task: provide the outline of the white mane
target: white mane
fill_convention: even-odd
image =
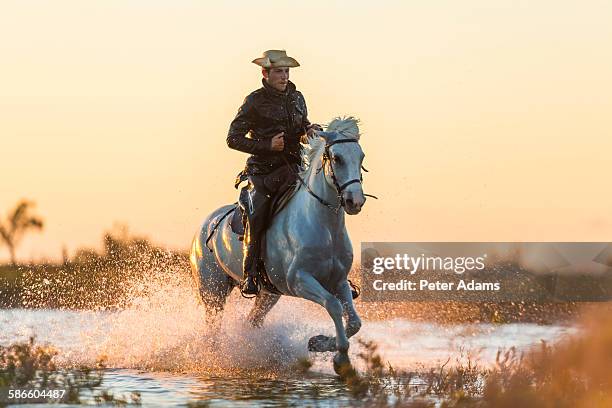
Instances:
[[[359,120],[351,115],[346,117],[335,117],[326,127],[326,132],[334,132],[339,136],[343,138],[354,138],[359,140],[360,136],[358,124],[359,124]],[[309,142],[302,150],[302,154],[303,162],[305,167],[301,172],[301,177],[306,177],[310,171],[313,163],[317,163],[324,152],[326,141],[323,137],[315,137],[309,138]]]
[[[337,117],[332,120],[327,126],[327,132],[336,132],[345,137],[350,138],[354,138],[359,140],[360,136],[358,124],[359,124],[359,120],[352,116],[346,117]]]

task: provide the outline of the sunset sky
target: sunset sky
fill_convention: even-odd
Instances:
[[[361,1],[257,2],[59,0],[51,1],[2,1],[0,9],[0,214],[3,218],[20,198],[31,198],[46,221],[45,231],[27,236],[17,253],[20,260],[59,259],[63,245],[71,252],[82,246],[100,247],[102,233],[117,223],[128,224],[131,231],[173,248],[187,248],[201,220],[216,207],[237,200],[232,181],[248,156],[229,149],[225,142],[228,126],[244,97],[260,85],[261,72],[251,61],[268,48],[285,49],[303,65],[291,71],[291,79],[305,95],[311,121],[325,123],[335,116],[350,114],[361,118],[366,168],[365,190],[381,199],[368,201],[360,216],[349,217],[349,229],[356,248],[360,241],[610,241],[612,237],[612,44],[612,3],[600,1]],[[7,248],[0,245],[0,263],[9,260]]]

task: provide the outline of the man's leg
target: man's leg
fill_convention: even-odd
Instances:
[[[243,281],[241,285],[241,290],[243,294],[257,294],[260,288],[260,284],[257,280],[257,266],[261,241],[261,237],[267,224],[267,218],[271,201],[271,196],[263,186],[262,180],[262,176],[249,176],[250,183],[246,199],[247,201],[246,205],[247,223],[243,243]]]

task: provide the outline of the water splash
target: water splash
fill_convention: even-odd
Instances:
[[[133,368],[144,370],[215,373],[226,373],[232,370],[278,371],[288,368],[299,359],[307,356],[307,338],[319,328],[304,321],[300,321],[298,316],[312,316],[315,306],[296,299],[283,299],[271,314],[263,328],[253,328],[244,320],[253,301],[244,300],[236,293],[231,295],[219,324],[212,324],[199,303],[188,277],[182,275],[162,274],[134,285],[128,307],[122,310],[99,312],[87,316],[82,324],[78,349],[65,350],[66,362],[90,363],[100,356],[105,356],[109,367]],[[286,320],[293,315],[298,319]]]
[[[273,376],[291,369],[298,360],[307,357],[314,361],[313,370],[330,374],[332,353],[314,354],[307,351],[308,337],[319,334],[333,335],[333,323],[321,307],[301,299],[283,297],[269,314],[262,329],[253,328],[244,321],[254,301],[244,299],[236,292],[230,296],[219,325],[211,324],[199,302],[189,274],[180,266],[165,266],[151,270],[140,279],[125,282],[127,297],[122,308],[95,311],[19,310],[2,311],[0,318],[4,331],[0,333],[0,343],[7,343],[37,334],[39,341],[51,343],[60,350],[60,364],[71,366],[83,364],[91,365],[101,356],[106,356],[107,367],[154,371],[197,373],[228,376],[234,373],[241,376],[253,373]],[[520,324],[466,324],[444,325],[414,322],[404,319],[365,321],[360,333],[351,340],[351,357],[360,369],[357,339],[372,340],[376,342],[384,359],[398,369],[412,370],[420,366],[435,366],[449,358],[453,359],[466,351],[480,357],[484,363],[493,361],[498,348],[516,347],[525,349],[542,340],[553,341],[573,330],[567,327]]]

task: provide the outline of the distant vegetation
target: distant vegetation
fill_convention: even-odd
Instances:
[[[147,238],[129,235],[127,228],[120,228],[103,234],[103,248],[101,252],[88,248],[78,249],[72,258],[68,258],[62,263],[54,263],[25,265],[0,266],[0,307],[59,308],[93,309],[122,307],[126,305],[137,282],[146,282],[150,276],[166,273],[189,273],[188,253],[175,251],[153,245]]]
[[[102,249],[80,248],[71,256],[65,255],[64,261],[59,263],[15,264],[14,249],[25,232],[33,228],[42,228],[43,222],[40,218],[31,214],[33,203],[22,200],[0,225],[3,243],[10,243],[12,265],[0,265],[0,307],[95,309],[128,307],[133,298],[145,295],[154,286],[146,284],[155,278],[166,275],[171,279],[184,278],[189,281],[190,266],[187,252],[172,250],[152,244],[147,238],[130,234],[127,227],[116,228],[103,234]],[[442,322],[485,322],[504,323],[522,321],[549,323],[574,317],[579,304],[567,302],[462,302],[458,301],[434,302],[363,302],[358,299],[357,308],[364,318],[371,320],[401,317],[415,320]],[[359,266],[351,272],[352,280],[360,282]]]
[[[83,248],[76,250],[73,256],[60,263],[9,265],[0,266],[0,307],[51,308],[86,309],[92,310],[122,308],[130,306],[132,300],[145,295],[156,286],[148,284],[153,280],[166,276],[173,280],[182,278],[189,282],[190,266],[187,252],[176,251],[154,245],[148,239],[130,234],[124,226],[104,233],[102,239],[102,250]],[[495,323],[524,322],[550,323],[575,318],[581,304],[571,303],[505,302],[363,302],[358,299],[356,306],[362,317],[371,320],[399,318],[408,318],[415,321],[432,321],[443,323],[491,322]],[[351,272],[355,281],[359,281],[358,269]]]
[[[43,227],[43,220],[39,217],[31,214],[31,210],[34,206],[33,202],[26,200],[22,200],[10,211],[5,220],[0,220],[0,243],[4,243],[8,247],[12,266],[16,264],[15,250],[21,239],[25,233],[31,230],[41,230]]]

